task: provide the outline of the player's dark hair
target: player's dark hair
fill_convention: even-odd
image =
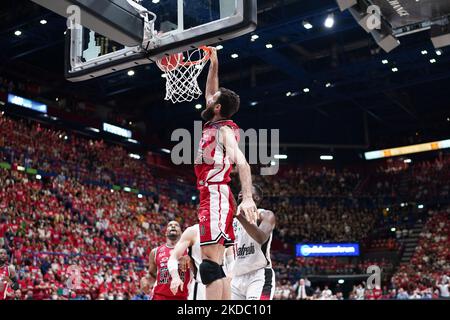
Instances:
[[[222,116],[228,119],[230,118],[239,111],[240,105],[240,97],[234,91],[224,88],[220,88],[221,95],[220,96],[217,101],[217,103],[221,105],[221,112],[220,112]]]

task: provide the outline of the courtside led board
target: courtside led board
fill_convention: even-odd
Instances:
[[[296,245],[296,257],[316,257],[339,256],[359,256],[360,253],[359,244],[355,243],[334,243],[312,244],[301,243]]]

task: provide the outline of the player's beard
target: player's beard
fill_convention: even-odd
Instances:
[[[167,236],[168,239],[172,241],[175,241],[179,238],[178,234],[173,233],[169,233]]]
[[[214,113],[214,109],[212,108],[206,108],[201,114],[201,116],[203,120],[208,122],[212,120],[213,119],[215,114]]]

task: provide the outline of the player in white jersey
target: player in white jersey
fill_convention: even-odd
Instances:
[[[193,275],[191,278],[192,280],[189,286],[189,295],[188,300],[206,300],[206,286],[202,283],[199,268],[202,261],[202,256],[200,246],[200,226],[197,224],[186,229],[183,233],[180,239],[171,253],[171,255],[168,261],[168,268],[172,278],[171,284],[170,284],[172,292],[175,294],[184,287],[178,272],[179,264],[187,263],[183,260],[183,255],[188,249],[188,254],[190,258],[190,269]],[[224,291],[223,300],[230,300],[231,296],[230,282],[227,281],[228,286],[225,286]],[[232,259],[226,256],[223,258],[227,261],[226,265],[230,268],[232,267]],[[223,267],[223,271],[226,276],[228,274],[228,270]]]
[[[270,255],[270,250],[273,231],[275,227],[276,221],[274,213],[270,211],[261,209],[258,210],[258,219],[257,224],[253,224],[248,221],[243,213],[238,208],[235,219],[233,223],[236,239],[234,248],[235,258],[233,270],[232,269],[231,296],[231,300],[272,300],[275,288],[275,274],[273,270]],[[262,191],[258,186],[254,185],[252,189],[254,199],[257,204],[262,200]]]

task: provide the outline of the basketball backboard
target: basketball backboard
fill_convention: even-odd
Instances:
[[[66,68],[66,78],[72,81],[81,81],[86,80],[139,65],[152,63],[164,56],[184,51],[206,45],[210,45],[251,32],[256,29],[257,19],[257,0],[98,0],[62,0],[63,6],[59,1],[41,0],[32,0],[60,14],[69,17],[74,13],[67,9],[71,6],[80,8],[78,21],[74,18],[75,23],[67,33]],[[73,27],[77,22],[83,27]],[[145,10],[150,13],[144,14]]]

